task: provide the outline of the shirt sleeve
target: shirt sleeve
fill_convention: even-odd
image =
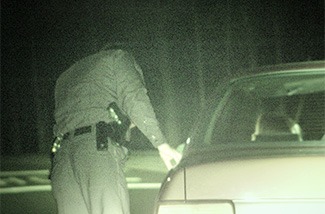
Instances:
[[[118,50],[114,62],[114,69],[116,74],[117,84],[116,83],[117,91],[117,99],[121,109],[128,115],[130,119],[138,128],[150,141],[155,148],[162,144],[167,142],[160,129],[156,116],[147,93],[141,68],[139,66],[136,62],[134,58],[128,53],[122,50]]]

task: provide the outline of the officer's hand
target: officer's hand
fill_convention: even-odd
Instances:
[[[172,148],[166,143],[163,144],[159,146],[158,147],[159,152],[160,156],[164,162],[168,170],[169,170],[177,166],[180,161],[182,157],[182,155],[176,150]]]

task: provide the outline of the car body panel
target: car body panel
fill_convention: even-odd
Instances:
[[[167,193],[165,194],[161,194],[159,197],[161,201],[166,200],[184,200],[185,185],[184,174],[184,169],[181,169],[177,171],[172,175],[168,175],[170,176],[166,177],[166,182],[164,182],[164,193]]]
[[[312,199],[290,200],[285,200],[283,199],[279,200],[273,199],[268,200],[256,200],[234,201],[235,211],[234,213],[239,214],[257,214],[261,213],[266,214],[308,214],[321,214],[325,213],[325,199]]]
[[[325,173],[325,156],[316,156],[314,157],[299,157],[256,159],[227,161],[198,165],[186,168],[186,200],[193,200],[236,199],[248,200],[249,199],[304,199],[325,198],[325,185],[320,185],[324,183]],[[313,183],[306,183],[306,181],[313,181]],[[218,182],[210,182],[217,179]]]

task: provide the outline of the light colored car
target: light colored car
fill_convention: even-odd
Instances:
[[[198,123],[199,127],[187,141],[183,153],[183,159],[176,169],[169,172],[160,190],[157,200],[155,214],[303,214],[325,214],[325,208],[325,61],[318,61],[275,66],[261,69],[260,73],[236,79],[230,83],[218,104],[212,107],[202,123]]]

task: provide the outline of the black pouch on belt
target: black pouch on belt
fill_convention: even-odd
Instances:
[[[96,138],[97,150],[100,151],[104,151],[108,149],[108,134],[109,136],[108,131],[108,125],[107,123],[102,121],[96,124]]]

